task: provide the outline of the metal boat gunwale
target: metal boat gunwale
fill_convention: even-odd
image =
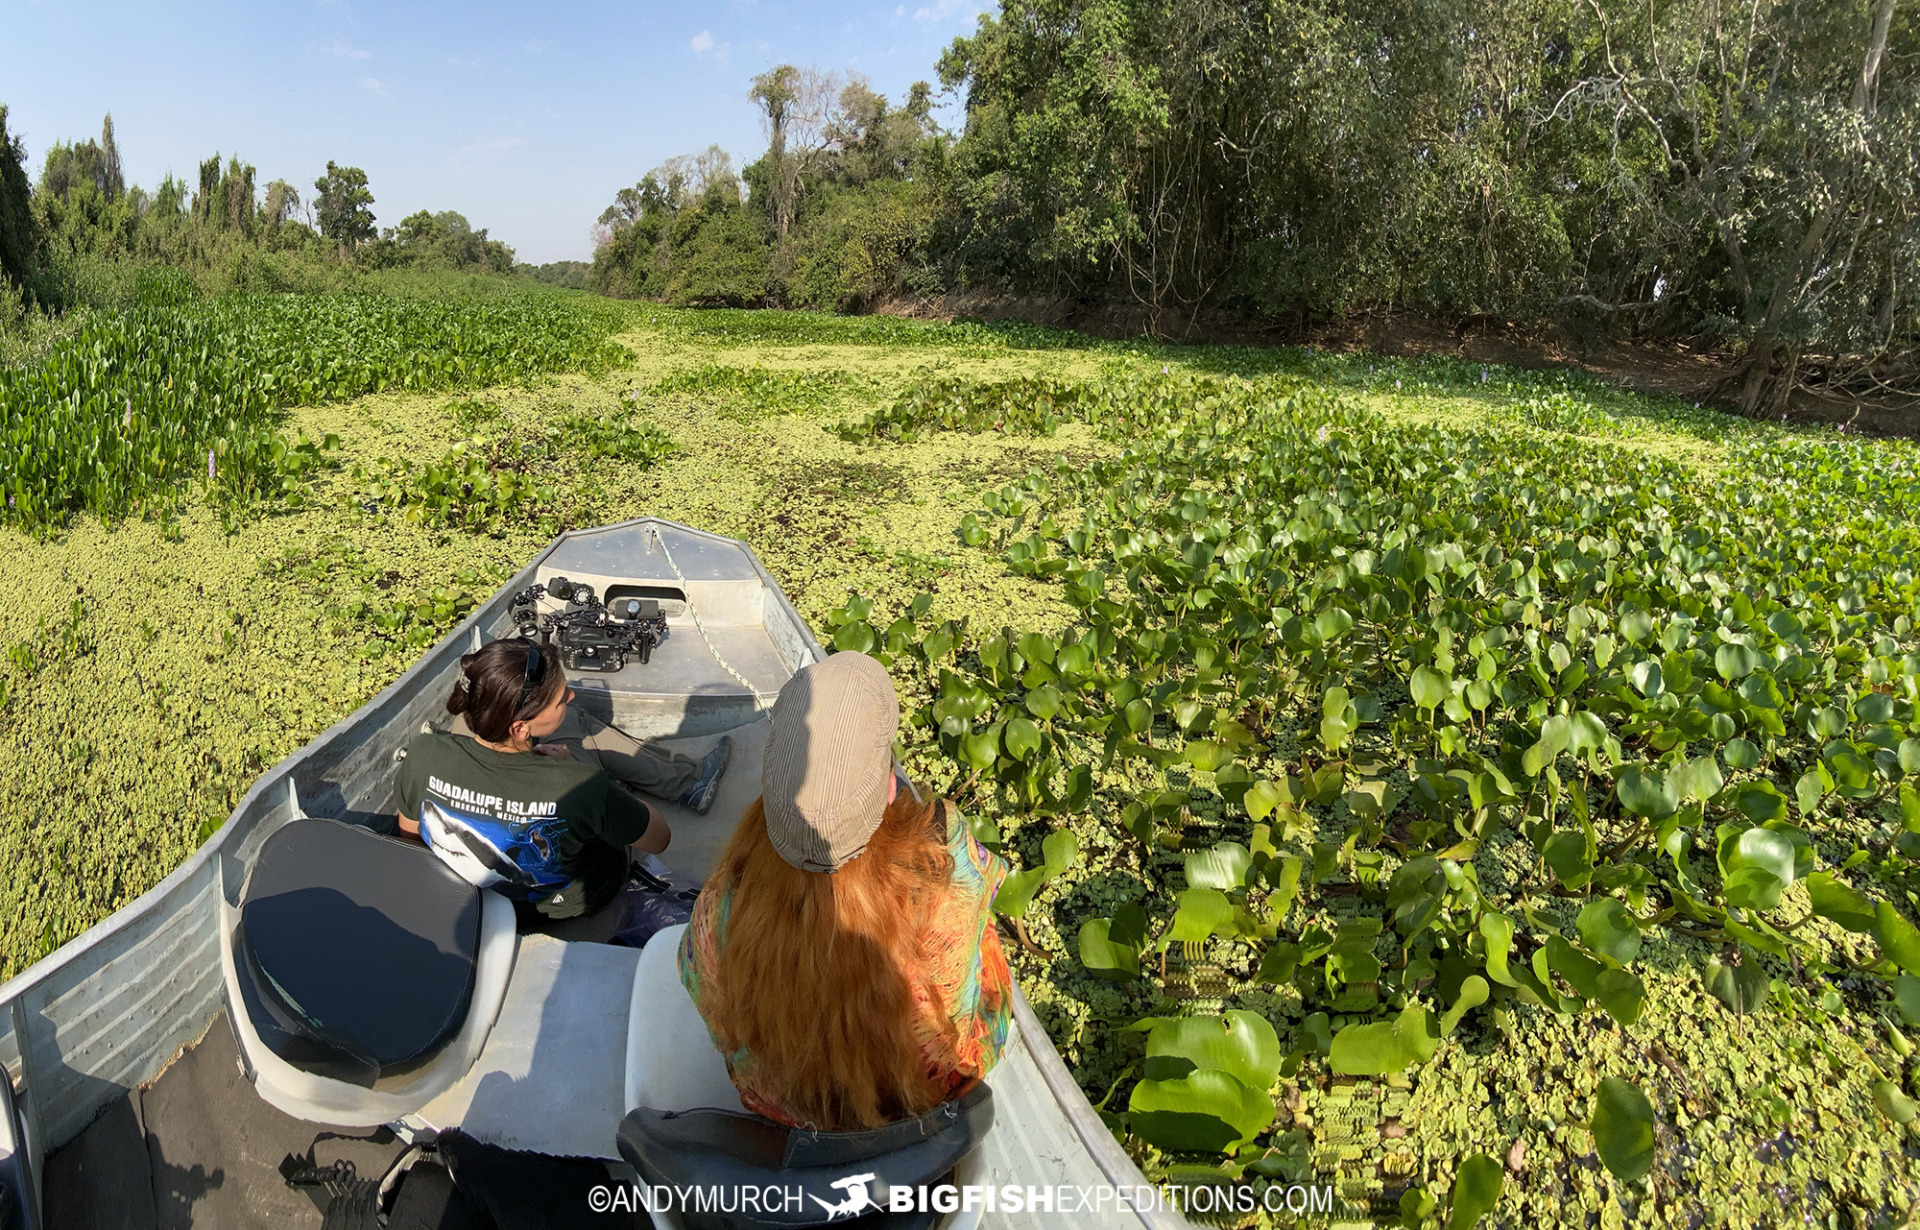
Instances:
[[[656,517],[643,517],[554,536],[498,590],[370,699],[261,774],[212,836],[159,882],[54,952],[0,985],[0,1065],[19,1091],[36,1189],[45,1156],[72,1139],[115,1099],[158,1078],[219,1016],[219,970],[212,970],[214,1011],[172,1024],[164,1048],[145,1038],[134,1039],[121,1061],[84,1071],[69,1068],[60,1023],[33,1020],[35,998],[41,1011],[83,990],[88,979],[130,955],[197,907],[212,916],[217,944],[218,898],[209,909],[203,897],[209,888],[224,896],[237,888],[244,873],[244,848],[278,812],[290,819],[304,814],[299,793],[299,774],[362,728],[384,729],[421,696],[421,683],[504,620],[510,601],[572,536],[646,526],[676,531],[738,549],[801,634],[801,646],[818,660],[826,653],[773,576],[746,542]],[[1069,1071],[1015,983],[1015,1026],[1049,1094],[1098,1171],[1116,1188],[1143,1188],[1148,1182],[1103,1123]],[[148,980],[145,1001],[162,1000],[153,1017],[179,1016],[194,987],[166,987],[162,977]],[[49,1043],[56,1067],[70,1071],[75,1094],[84,1104],[47,1105],[54,1074],[41,1065]],[[1139,1209],[1136,1223],[1159,1230],[1187,1226],[1186,1220],[1167,1210]],[[140,988],[131,980],[94,992],[101,1001]],[[83,1050],[90,1050],[122,1015],[87,1033]]]

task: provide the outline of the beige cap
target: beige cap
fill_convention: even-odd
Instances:
[[[860,854],[883,819],[900,716],[899,703],[887,670],[874,659],[859,652],[840,652],[800,670],[782,688],[771,710],[771,728],[765,748],[762,781],[763,803],[770,843],[787,863],[806,872],[833,873]]]

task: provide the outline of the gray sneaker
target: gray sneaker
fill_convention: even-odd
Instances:
[[[723,735],[718,742],[701,761],[700,776],[696,782],[678,801],[683,806],[698,814],[704,815],[709,811],[717,794],[718,783],[730,759],[732,741],[730,736]]]

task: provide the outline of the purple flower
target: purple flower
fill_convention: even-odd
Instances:
[[[216,476],[215,456],[214,450],[210,449],[207,455],[207,461],[208,477],[209,481],[213,481]]]

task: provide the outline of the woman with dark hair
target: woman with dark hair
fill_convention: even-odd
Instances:
[[[598,764],[572,757],[565,747],[537,743],[561,730],[572,695],[554,649],[525,639],[497,640],[462,658],[463,678],[447,700],[448,711],[464,719],[468,734],[423,733],[411,742],[397,778],[396,791],[401,831],[417,836],[472,883],[501,890],[540,917],[558,920],[596,912],[611,903],[628,879],[631,854],[664,851],[671,835],[665,821]]]
[[[925,1112],[987,1074],[1005,1045],[1011,1012],[1011,975],[991,920],[991,902],[1007,868],[975,842],[956,811],[941,800],[925,801],[895,773],[892,745],[899,721],[898,702],[886,670],[867,655],[846,651],[800,671],[782,690],[772,712],[760,800],[750,807],[698,899],[679,954],[681,977],[724,1058],[745,1107],[782,1123],[826,1131],[870,1128]]]

